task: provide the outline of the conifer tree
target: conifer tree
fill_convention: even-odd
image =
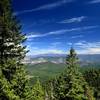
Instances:
[[[33,96],[33,100],[45,100],[45,93],[43,88],[38,78],[37,81],[34,85],[32,89]]]
[[[74,49],[72,48],[71,47],[70,54],[67,56],[66,61],[67,67],[64,73],[60,75],[56,80],[55,78],[54,85],[55,98],[58,100],[94,100],[94,97],[93,99],[92,94],[88,95],[87,97],[87,95],[89,92],[85,90],[90,88],[87,88],[87,84],[84,79],[82,75],[79,71],[78,58]],[[91,98],[90,96],[91,95]]]
[[[25,35],[21,34],[20,28],[21,30],[21,25],[20,25],[18,20],[17,20],[15,15],[14,17],[11,7],[11,0],[0,0],[0,62],[2,63],[6,61],[8,60],[6,59],[13,59],[11,58],[15,59],[14,58],[18,60],[19,60],[25,56],[26,51],[24,49],[26,48],[22,46],[22,43],[26,40]]]
[[[55,80],[54,79],[50,79],[47,83],[46,81],[45,90],[45,97],[46,99],[44,100],[55,100],[54,94],[54,90],[53,83]]]
[[[10,84],[3,75],[1,69],[0,70],[0,100],[19,100],[20,99],[18,95],[17,97],[14,93],[14,90],[12,89]],[[0,67],[1,67],[1,66],[0,65]]]
[[[0,0],[0,74],[0,100],[27,100],[28,92],[29,88],[28,85],[28,81],[24,67],[22,63],[21,64],[22,57],[23,59],[27,51],[25,51],[25,47],[21,44],[26,40],[25,35],[22,34],[20,30],[21,28],[21,26],[16,18],[13,14],[11,6],[11,0]]]
[[[84,73],[84,77],[87,82],[89,85],[90,86],[93,88],[94,92],[94,97],[98,100],[100,99],[100,68],[99,70],[97,69],[91,69],[85,72]]]

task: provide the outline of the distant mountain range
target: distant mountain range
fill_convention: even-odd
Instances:
[[[23,61],[24,64],[25,62],[26,66],[27,67],[25,67],[32,79],[31,78],[31,83],[34,83],[34,78],[35,80],[37,76],[38,77],[42,80],[41,81],[49,80],[47,79],[52,78],[56,76],[57,75],[58,75],[64,71],[66,67],[65,61],[66,59],[66,55],[61,54],[63,55],[51,54],[53,55],[49,54],[48,55],[44,54],[46,55],[40,55],[33,57],[35,56],[27,56]],[[90,68],[100,68],[100,55],[78,55],[79,59],[80,59],[80,63],[81,67],[80,67],[82,72],[84,72],[84,71],[89,69]]]
[[[65,63],[66,57],[66,55],[64,54],[43,54],[43,55],[29,56],[28,56],[23,60],[23,64],[24,63],[28,64],[26,63],[35,64],[48,62],[60,64],[58,63]],[[84,64],[99,63],[100,65],[100,54],[90,54],[92,55],[88,54],[83,54],[85,55],[78,55],[79,59],[80,59],[80,63],[83,65]]]
[[[38,55],[31,55],[26,57],[29,57],[33,58],[42,57],[66,57],[66,54],[42,54]]]

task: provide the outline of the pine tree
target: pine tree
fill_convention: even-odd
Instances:
[[[21,28],[21,26],[16,18],[13,14],[11,6],[11,0],[0,0],[0,74],[0,100],[28,100],[25,98],[29,97],[29,89],[27,76],[25,71],[24,68],[23,64],[21,62],[22,59],[24,58],[27,51],[25,51],[25,47],[21,44],[26,40],[25,35],[22,34],[20,30]]]
[[[94,100],[94,97],[93,99],[91,94],[91,98],[89,94],[88,96],[86,95],[90,92],[86,91],[86,88],[87,90],[90,88],[87,88],[87,83],[85,81],[82,75],[79,71],[78,58],[74,49],[72,48],[71,47],[70,54],[67,56],[66,61],[67,67],[64,73],[59,76],[54,82],[54,86],[55,98],[58,100]]]
[[[45,93],[43,88],[38,78],[37,81],[34,85],[32,89],[33,96],[32,100],[45,100]]]
[[[19,100],[20,99],[18,95],[17,97],[14,93],[14,90],[12,89],[10,84],[3,75],[1,70],[0,68],[0,100]],[[0,67],[1,68],[1,65]]]
[[[26,40],[25,35],[21,34],[21,30],[20,32],[21,26],[16,18],[17,17],[13,15],[11,7],[11,0],[0,0],[0,8],[1,6],[0,11],[0,60],[2,64],[3,62],[8,61],[6,60],[10,58],[13,59],[11,58],[15,59],[14,58],[18,60],[19,60],[25,56],[26,51],[24,49],[26,48],[21,45],[25,40]]]
[[[45,100],[55,100],[54,94],[54,90],[53,83],[55,80],[53,79],[51,79],[45,83]]]
[[[84,77],[87,82],[89,85],[89,86],[93,87],[94,93],[94,97],[98,100],[100,99],[100,68],[99,70],[97,69],[91,69],[85,72],[84,73]]]

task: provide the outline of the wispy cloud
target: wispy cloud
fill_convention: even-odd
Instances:
[[[58,48],[61,44],[62,46],[62,42],[54,42],[52,43],[51,43],[49,47],[55,49],[53,48]]]
[[[100,54],[100,47],[98,48],[90,48],[89,50],[91,54]]]
[[[77,35],[75,36],[70,37],[73,39],[85,37],[82,35]]]
[[[100,54],[100,47],[95,48],[97,47],[93,48],[89,48],[77,50],[78,53],[81,54]]]
[[[32,51],[27,54],[30,55],[35,55],[48,54],[64,54],[64,51],[63,50],[55,49],[38,49],[36,50],[30,50]]]
[[[92,0],[87,3],[89,4],[93,4],[100,3],[100,0]]]
[[[33,9],[20,11],[21,12],[15,12],[16,15],[25,14],[23,13],[28,13],[36,11],[45,10],[49,10],[63,5],[64,4],[69,3],[75,1],[73,0],[59,0],[59,1],[52,3],[43,5],[39,7]]]
[[[30,35],[25,36],[29,39],[30,38],[38,38],[47,36],[52,35],[56,35],[63,34],[67,32],[72,32],[79,31],[83,31],[96,28],[100,26],[87,26],[83,27],[80,27],[68,29],[64,29],[55,31],[47,32],[49,33],[39,34],[34,34],[34,31],[32,35],[32,32],[31,35]],[[82,37],[82,36],[81,35],[81,37]]]
[[[66,19],[58,23],[76,23],[81,22],[88,17],[84,16],[79,16],[81,17],[76,17],[68,19]]]
[[[69,43],[67,44],[71,46],[73,44],[75,48],[79,49],[76,51],[80,54],[100,54],[100,41],[98,42],[90,42],[82,41],[78,41],[80,42],[73,43]]]
[[[82,41],[78,41],[80,42],[72,43],[70,42],[66,44],[70,45],[68,47],[72,46],[73,45],[76,50],[78,54],[100,54],[100,41],[96,42],[92,42]],[[61,49],[49,47],[50,48],[45,49],[38,47],[34,47],[31,46],[27,47],[28,49],[29,50],[31,51],[26,55],[34,55],[49,54],[66,54],[66,51]],[[53,43],[56,44],[56,43],[57,42]],[[59,44],[58,42],[57,44]],[[68,51],[67,52],[68,54]]]
[[[51,43],[52,46],[56,46],[61,44],[61,42],[55,42]]]
[[[75,46],[83,48],[96,48],[100,47],[100,42],[91,42],[82,41],[75,43]]]
[[[61,42],[53,42],[49,44],[50,45],[46,47],[46,49],[40,46],[41,44],[41,42],[35,43],[37,42],[29,42],[28,41],[26,50],[30,50],[27,55],[34,55],[47,54],[64,54],[64,51],[56,47],[56,46],[61,44]],[[42,45],[45,45],[45,43],[42,43]],[[33,47],[33,45],[34,45],[34,46]]]

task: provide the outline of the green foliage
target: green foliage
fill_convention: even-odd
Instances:
[[[25,55],[26,54],[25,47],[21,45],[25,40],[26,39],[24,35],[20,33],[21,26],[14,15],[13,14],[11,6],[11,0],[0,0],[0,100],[28,100],[26,99],[29,93],[28,79],[27,79],[25,70],[24,69],[22,63],[21,65],[21,60]]]
[[[90,95],[93,95],[86,92],[87,85],[82,75],[79,71],[78,68],[79,70],[78,65],[78,59],[76,54],[74,50],[74,49],[71,48],[70,53],[67,57],[66,60],[67,64],[67,68],[65,72],[57,78],[55,80],[53,84],[54,85],[54,89],[55,95],[54,95],[57,100],[93,100],[95,99],[91,96],[90,98]],[[89,94],[89,95],[88,97],[87,94]]]
[[[34,85],[32,89],[33,96],[33,100],[44,100],[45,96],[45,93],[43,88],[39,80],[37,80],[37,81]]]
[[[25,70],[24,71],[23,65],[20,65],[15,62],[17,61],[12,60],[12,61],[10,60],[8,61],[6,62],[8,63],[1,65],[0,69],[1,71],[0,77],[1,76],[0,78],[1,82],[0,89],[1,91],[2,89],[1,94],[4,94],[3,90],[4,91],[6,91],[4,97],[7,98],[9,94],[10,92],[10,94],[12,93],[13,95],[10,96],[13,98],[14,94],[15,96],[21,98],[19,99],[25,98],[23,99],[27,98],[29,90],[30,91],[31,91],[28,85],[28,81]],[[11,99],[6,99],[9,100],[13,100]],[[3,86],[3,84],[4,85],[4,89]],[[4,84],[3,83],[4,81]]]
[[[47,63],[43,63],[32,65],[26,65],[26,67],[25,67],[28,72],[29,75],[32,76],[30,82],[31,80],[31,84],[33,84],[35,79],[37,78],[35,77],[39,77],[40,79],[40,81],[44,82],[48,80],[49,79],[53,78],[57,75],[58,75],[62,72],[63,72],[65,68],[65,64],[57,64],[49,62],[45,62]]]
[[[26,48],[22,46],[21,43],[24,42],[25,38],[26,39],[24,35],[19,33],[22,33],[20,32],[21,26],[14,15],[13,14],[11,8],[11,0],[0,0],[0,9],[1,7],[0,12],[0,62],[2,63],[6,62],[7,58],[8,59],[16,58],[14,59],[18,60],[24,57],[26,52],[25,49]]]
[[[52,79],[53,80],[50,79],[47,83],[46,81],[44,88],[45,86],[45,96],[46,100],[55,100],[56,98],[54,96],[54,87],[53,82],[56,80]],[[57,87],[57,86],[56,85],[56,87]]]
[[[0,100],[19,100],[19,96],[17,96],[14,94],[14,90],[12,89],[11,85],[6,79],[2,73],[1,69],[0,70]],[[0,67],[1,68],[1,65]]]
[[[93,87],[94,93],[94,97],[98,100],[100,99],[100,69],[92,69],[90,70],[89,70],[84,73],[84,77],[88,83],[89,85],[89,86]]]

